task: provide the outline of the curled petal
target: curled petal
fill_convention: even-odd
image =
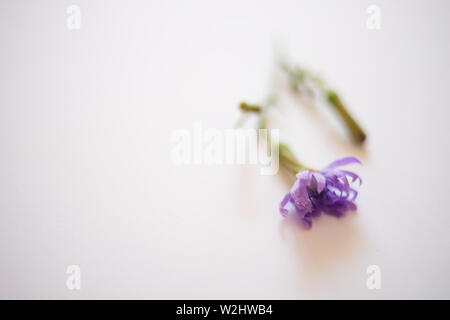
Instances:
[[[358,180],[359,180],[359,184],[361,185],[362,183],[362,179],[356,174],[350,171],[344,170],[339,170],[343,173],[348,176],[352,178],[352,182],[354,182]]]
[[[311,172],[308,170],[304,170],[304,171],[297,173],[296,176],[299,180],[305,181],[309,181],[311,178]]]
[[[327,166],[324,170],[331,170],[341,166],[347,165],[353,163],[357,163],[361,164],[361,162],[355,157],[346,157],[334,161]]]
[[[312,174],[315,179],[317,183],[317,192],[320,193],[322,192],[325,187],[326,183],[326,179],[322,174],[318,173],[314,172],[316,173],[312,173]]]
[[[288,192],[284,197],[279,206],[279,210],[281,215],[284,217],[286,217],[288,213],[288,211],[285,207],[291,198],[291,194]]]
[[[358,193],[355,189],[351,188],[348,190],[350,191],[349,194],[350,192],[348,199],[350,201],[354,201],[356,198],[358,194]]]
[[[290,192],[292,198],[296,209],[299,214],[304,214],[310,212],[312,209],[312,204],[307,191],[307,187],[311,181],[311,173],[308,171],[304,171],[296,175],[298,179],[295,183]]]
[[[338,183],[340,184],[343,183],[345,189],[348,189],[350,186],[348,180],[346,176],[342,171],[338,170],[334,171],[335,174],[338,179]],[[339,183],[340,182],[342,183]]]

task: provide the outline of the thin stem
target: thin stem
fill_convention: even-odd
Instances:
[[[281,69],[287,73],[291,85],[296,93],[301,94],[299,87],[307,85],[305,79],[307,78],[312,82],[316,84],[318,88],[326,97],[330,105],[338,114],[350,133],[352,139],[355,143],[362,144],[366,138],[366,134],[364,131],[347,109],[336,92],[328,88],[324,80],[320,77],[307,70],[298,67],[294,68],[290,67],[285,63],[281,64]]]
[[[240,109],[245,112],[254,112],[259,113],[263,109],[260,105],[248,104],[246,102],[242,102],[241,104],[240,102]]]
[[[310,169],[301,163],[295,156],[288,146],[280,142],[279,146],[279,150],[280,162],[287,170],[295,175],[296,174],[302,171],[306,170],[310,170]]]
[[[337,93],[331,90],[327,90],[326,93],[328,101],[341,118],[346,125],[351,135],[353,140],[357,143],[362,143],[366,140],[366,135],[364,131],[350,113],[342,102],[340,98]]]

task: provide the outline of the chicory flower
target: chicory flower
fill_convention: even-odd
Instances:
[[[288,211],[287,206],[290,202],[294,207],[304,226],[309,229],[312,225],[312,218],[317,217],[324,213],[338,217],[342,216],[348,211],[357,209],[354,202],[358,193],[350,184],[357,181],[361,182],[360,176],[350,171],[339,169],[338,168],[345,165],[353,163],[361,163],[356,157],[347,157],[335,161],[330,164],[321,171],[317,171],[309,169],[300,172],[296,174],[297,179],[290,191],[285,196],[280,204],[279,210],[283,217],[287,217]]]

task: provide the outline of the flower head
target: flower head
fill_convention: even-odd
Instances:
[[[280,204],[279,210],[283,217],[286,217],[288,213],[287,204],[292,203],[298,215],[306,228],[312,227],[312,218],[317,217],[324,213],[339,217],[343,216],[347,211],[356,209],[354,202],[357,196],[357,191],[350,186],[349,177],[352,182],[361,181],[360,177],[355,173],[337,168],[352,163],[361,163],[356,157],[347,157],[335,161],[330,164],[321,171],[305,170],[296,175],[297,179],[290,191],[285,196]]]

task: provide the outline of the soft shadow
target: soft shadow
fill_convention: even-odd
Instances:
[[[336,270],[347,264],[351,264],[354,257],[364,252],[367,248],[367,240],[364,235],[362,228],[358,221],[358,212],[353,212],[347,213],[343,218],[337,218],[327,215],[323,215],[313,220],[313,225],[311,229],[307,230],[303,228],[299,219],[296,214],[291,212],[287,218],[283,219],[280,225],[280,235],[283,241],[292,248],[298,262],[299,268],[300,279],[302,287],[308,289],[311,294],[328,278],[332,278]]]

